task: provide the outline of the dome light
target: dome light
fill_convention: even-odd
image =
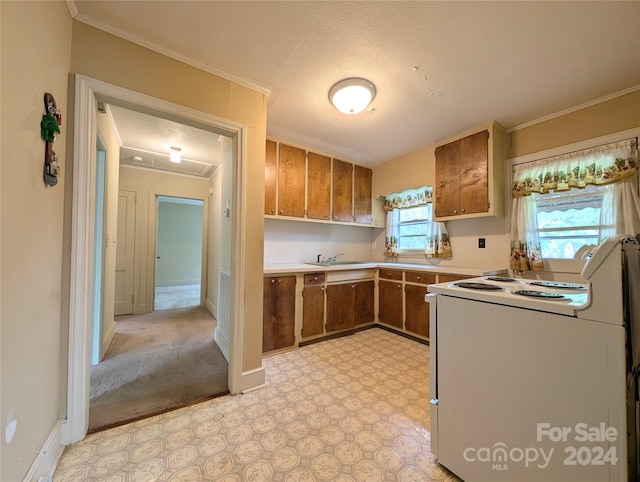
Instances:
[[[346,114],[356,114],[362,112],[374,100],[376,93],[376,89],[373,83],[363,78],[348,78],[338,82],[329,90],[329,100],[336,108],[339,111]]]

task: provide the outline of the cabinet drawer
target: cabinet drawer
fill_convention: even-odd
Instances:
[[[304,285],[309,285],[324,284],[325,282],[325,273],[310,273],[308,274],[304,274]]]
[[[431,284],[435,283],[435,274],[429,273],[419,272],[405,271],[405,281],[416,283]]]
[[[467,279],[472,277],[474,276],[457,275],[439,274],[438,277],[438,283],[450,282],[461,281],[459,280]]]
[[[379,278],[382,279],[394,280],[401,281],[402,279],[402,271],[396,270],[384,269],[380,269],[379,272]]]

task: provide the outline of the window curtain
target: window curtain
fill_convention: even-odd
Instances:
[[[639,184],[638,174],[634,177],[624,179],[608,187],[603,197],[600,219],[601,230],[600,235],[600,241],[610,236],[627,234],[634,235],[640,235],[640,207]]]
[[[421,186],[420,188],[391,193],[384,196],[384,207],[387,212],[387,232],[384,255],[390,257],[398,256],[399,226],[399,210],[425,205],[429,205],[429,218],[425,238],[425,249],[424,254],[426,258],[446,258],[452,256],[451,242],[445,223],[432,221],[433,217],[432,212],[433,188],[426,186]]]
[[[511,226],[511,241],[510,268],[518,272],[531,271],[544,271],[540,242],[538,234],[537,213],[535,199],[532,195],[513,199]]]
[[[517,271],[543,271],[543,262],[538,234],[537,214],[533,192],[542,194],[584,187],[589,184],[611,184],[604,197],[600,225],[610,232],[601,233],[605,236],[613,234],[636,234],[640,226],[640,209],[638,197],[638,151],[637,138],[622,141],[573,152],[537,161],[514,166],[512,191],[513,203],[511,226],[511,250],[510,267]]]
[[[452,257],[452,252],[450,238],[445,223],[441,222],[430,221],[427,226],[425,253],[425,258],[445,258]],[[429,219],[433,220],[433,207],[432,203],[429,207]]]
[[[398,255],[399,220],[399,211],[397,209],[387,211],[387,235],[385,241],[385,247],[384,256],[389,257],[393,257]]]

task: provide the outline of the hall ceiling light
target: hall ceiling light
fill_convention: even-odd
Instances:
[[[348,78],[338,82],[329,90],[329,101],[341,112],[347,114],[356,114],[363,111],[373,100],[376,94],[376,89],[373,83],[364,78]]]
[[[175,163],[181,163],[181,148],[176,146],[171,146],[170,149],[170,162]]]

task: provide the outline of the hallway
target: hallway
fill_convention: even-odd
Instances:
[[[168,411],[217,396],[228,392],[227,387],[228,364],[213,338],[216,322],[204,306],[158,311],[138,316],[128,315],[116,317],[116,333],[102,363],[91,367],[90,388],[89,431],[93,432]]]

